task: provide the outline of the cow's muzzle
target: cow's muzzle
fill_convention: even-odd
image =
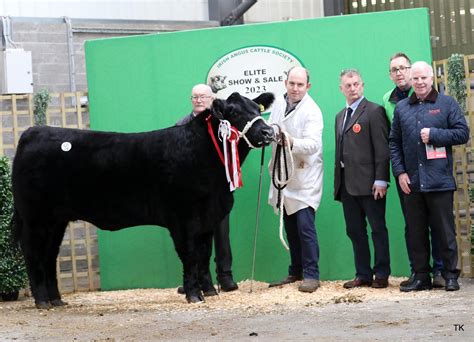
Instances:
[[[244,138],[250,148],[257,148],[270,143],[274,140],[275,134],[273,128],[267,124],[264,118],[260,116],[257,116],[246,124],[239,136]],[[251,134],[254,142],[256,141],[256,143],[252,144],[247,136],[247,132]],[[251,128],[252,128],[252,132],[249,132]]]
[[[276,141],[276,133],[272,126],[266,126],[268,127],[263,127],[261,130],[261,135],[263,139],[263,141],[262,141],[264,145],[267,145],[274,141]]]

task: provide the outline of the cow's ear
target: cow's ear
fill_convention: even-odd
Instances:
[[[235,100],[239,100],[242,99],[242,94],[241,96],[238,92],[234,92],[226,99],[229,101]]]
[[[226,101],[225,101],[221,99],[215,99],[212,104],[211,109],[210,107],[211,113],[212,115],[220,120],[224,120],[223,112],[224,114],[227,105]]]
[[[262,93],[261,95],[254,99],[252,100],[260,106],[260,111],[263,112],[269,108],[270,106],[274,101],[275,97],[273,93]]]

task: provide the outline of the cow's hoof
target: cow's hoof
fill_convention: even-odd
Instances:
[[[58,307],[68,305],[68,303],[63,301],[60,299],[53,299],[55,300],[51,300],[50,303],[53,307]]]
[[[209,287],[211,288],[205,289],[202,290],[205,297],[215,296],[218,295],[218,294],[215,288],[214,287],[214,286]]]
[[[51,304],[49,302],[43,301],[37,301],[39,302],[35,302],[35,305],[37,309],[43,310],[47,310],[51,308]]]
[[[200,303],[205,302],[204,297],[200,294],[198,295],[194,295],[186,296],[187,302],[190,303]]]

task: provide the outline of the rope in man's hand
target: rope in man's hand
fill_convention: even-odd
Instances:
[[[289,251],[289,248],[283,236],[283,224],[284,196],[282,191],[290,181],[294,172],[294,162],[291,150],[293,143],[293,139],[289,134],[282,130],[280,126],[276,124],[272,124],[276,133],[277,141],[277,145],[274,157],[272,173],[272,184],[277,190],[277,205],[280,215],[280,221],[279,232],[280,240],[285,248]]]

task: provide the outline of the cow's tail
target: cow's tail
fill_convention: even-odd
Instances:
[[[18,211],[14,205],[14,209],[11,221],[11,241],[14,246],[18,246],[21,238],[23,227],[23,221],[22,221]]]

